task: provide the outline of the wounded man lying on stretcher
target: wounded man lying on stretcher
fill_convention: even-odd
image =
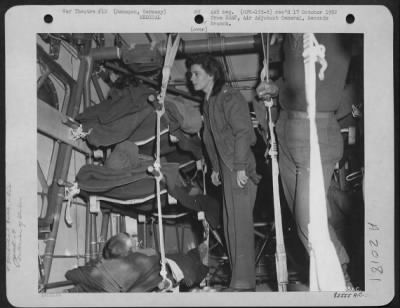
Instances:
[[[149,292],[159,290],[158,286],[162,281],[160,274],[160,254],[153,249],[140,249],[136,248],[132,241],[130,236],[126,233],[119,233],[108,240],[105,245],[103,251],[103,256],[97,262],[83,266],[67,271],[65,275],[66,279],[72,281],[75,286],[67,292]],[[174,286],[178,284],[182,284],[189,288],[196,286],[204,279],[208,272],[208,267],[201,262],[198,249],[194,248],[185,254],[166,254],[168,278],[173,282]]]

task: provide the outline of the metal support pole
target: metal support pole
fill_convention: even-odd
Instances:
[[[182,249],[183,245],[181,245],[180,239],[180,237],[181,239],[179,230],[183,229],[181,224],[176,224],[175,227],[176,235],[177,245],[178,253],[182,253]]]
[[[97,231],[97,214],[95,213],[90,213],[91,219],[90,246],[90,259],[91,261],[96,260],[98,254]]]
[[[44,64],[42,65],[46,68],[45,69],[43,73],[40,77],[38,81],[37,82],[37,90],[38,92],[40,88],[44,83],[47,79],[51,72],[48,66]]]
[[[102,214],[103,215],[102,218],[101,229],[99,243],[99,250],[98,255],[99,257],[102,253],[104,246],[105,243],[107,239],[108,233],[109,223],[110,217],[110,213],[107,211],[103,211]]]
[[[121,232],[121,229],[120,218],[119,214],[115,214],[114,216],[115,228],[115,234],[117,234]]]
[[[270,241],[271,237],[270,233],[268,232],[265,236],[263,240],[263,242],[258,252],[255,261],[255,263],[257,266],[262,256],[267,245]],[[274,225],[270,232],[274,232],[275,228],[274,227]]]
[[[125,215],[120,215],[119,219],[120,221],[120,232],[126,232],[126,219]]]
[[[86,70],[84,78],[84,94],[83,96],[85,109],[89,108],[91,104],[90,82],[92,73],[93,65],[93,60],[91,56],[86,56],[81,59],[81,62],[84,62],[86,65]]]
[[[99,78],[97,74],[92,74],[91,80],[96,91],[99,101],[101,102],[105,100],[105,98],[101,88],[98,80]]]
[[[168,86],[167,88],[167,92],[187,98],[196,102],[202,102],[202,98],[193,96],[187,92],[177,89],[176,88],[172,86]],[[132,73],[131,71],[118,65],[111,63],[106,63],[104,66],[107,68],[114,70],[127,75],[131,75]],[[159,83],[149,78],[143,76],[137,75],[135,75],[135,78],[155,87],[159,87]]]
[[[89,203],[86,208],[86,216],[85,235],[85,263],[88,263],[90,260],[91,234],[91,216]]]
[[[157,231],[155,223],[155,219],[153,217],[152,224],[152,230],[153,234],[151,235],[153,235],[154,245],[155,250],[158,252],[160,251],[159,246],[158,238],[157,233]]]

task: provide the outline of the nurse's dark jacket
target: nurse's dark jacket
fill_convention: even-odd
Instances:
[[[246,170],[249,175],[255,172],[255,161],[250,147],[256,143],[256,136],[252,124],[247,101],[239,91],[228,87],[224,86],[218,94],[210,97],[208,101],[205,101],[204,110],[204,143],[214,171],[219,172],[219,168],[218,155],[223,162],[231,171]]]

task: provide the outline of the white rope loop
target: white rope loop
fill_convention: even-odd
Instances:
[[[71,140],[75,141],[77,140],[87,138],[85,137],[91,133],[93,129],[91,127],[88,132],[84,132],[83,129],[82,124],[80,124],[79,127],[72,129],[70,129],[70,136]]]
[[[160,262],[161,266],[160,275],[162,280],[158,286],[161,291],[165,292],[169,290],[173,287],[173,283],[167,276],[165,252],[164,241],[163,226],[160,191],[160,183],[163,177],[161,170],[160,157],[160,146],[161,124],[161,118],[165,111],[164,103],[172,66],[177,52],[180,40],[180,37],[178,33],[173,45],[171,34],[168,38],[167,47],[162,74],[162,82],[160,94],[157,97],[160,108],[156,110],[157,116],[156,131],[156,154],[155,161],[152,168],[148,168],[150,172],[152,172],[156,182],[157,210],[159,219],[158,223],[160,248]]]
[[[315,34],[309,33],[305,33],[303,37],[304,41],[304,50],[303,55],[305,63],[311,62],[313,63],[317,62],[321,64],[321,68],[318,75],[320,80],[324,80],[324,73],[327,68],[328,64],[325,58],[325,46],[319,44],[314,35]]]

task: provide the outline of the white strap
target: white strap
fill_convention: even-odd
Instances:
[[[327,213],[326,194],[324,184],[323,173],[316,121],[316,80],[315,63],[318,62],[322,65],[319,75],[320,80],[324,80],[324,72],[327,67],[327,63],[324,58],[325,54],[325,48],[321,45],[319,45],[313,33],[305,33],[303,36],[304,50],[303,54],[305,67],[305,85],[307,105],[307,109],[310,119],[310,168],[309,201],[310,206],[309,213],[309,227],[308,225],[310,257],[310,291],[345,291],[345,282],[338,256],[329,234]]]
[[[66,207],[65,210],[65,220],[68,226],[72,226],[73,222],[72,220],[70,210],[71,212],[72,201],[75,196],[80,193],[80,188],[79,190],[78,185],[76,182],[71,185],[73,186],[66,186],[65,189],[65,198],[67,201]]]
[[[263,52],[264,59],[263,60],[263,68],[261,72],[261,81],[269,80],[269,43],[270,45],[269,33],[267,33],[267,43],[266,45],[264,41],[264,37],[263,33],[261,33],[261,37]]]
[[[172,275],[177,283],[184,279],[184,275],[181,269],[175,261],[171,259],[167,258],[166,257],[166,261],[171,269]]]
[[[270,139],[270,148],[268,154],[270,155],[272,162],[273,194],[274,206],[274,214],[276,238],[276,266],[279,291],[287,291],[288,278],[286,254],[284,242],[282,221],[281,212],[281,205],[279,191],[279,173],[277,144],[274,131],[275,126],[272,120],[272,116],[271,109],[273,105],[273,101],[271,97],[269,100],[265,100],[264,103],[268,110],[267,116],[268,118],[269,135]],[[266,51],[265,48],[265,44],[263,38],[263,34],[261,34],[262,40],[264,58],[263,62],[264,66],[260,76],[262,82],[269,80],[269,34],[267,34],[267,40]]]

